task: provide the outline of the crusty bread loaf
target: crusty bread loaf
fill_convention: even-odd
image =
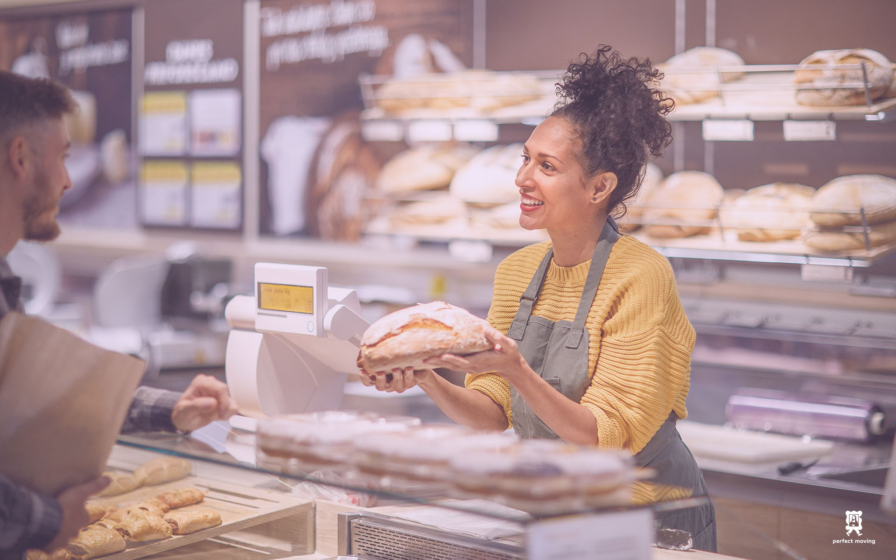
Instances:
[[[661,89],[678,104],[696,103],[718,96],[719,74],[711,71],[713,67],[745,66],[745,62],[740,56],[729,50],[711,47],[697,47],[674,56],[665,62],[656,66],[666,74],[662,80]],[[743,73],[725,73],[721,75],[721,82],[726,83],[740,78]]]
[[[467,214],[466,204],[446,194],[432,199],[402,204],[394,208],[389,215],[389,224],[396,227],[420,225],[442,224],[460,218],[465,218]]]
[[[815,230],[809,230],[804,233],[803,242],[808,246],[819,251],[834,252],[857,250],[862,250],[866,249],[865,238],[863,231],[845,232],[840,228],[819,228]],[[883,245],[896,241],[896,220],[869,226],[868,238],[871,247]],[[851,226],[852,230],[858,226]]]
[[[410,149],[398,154],[383,166],[376,181],[377,190],[387,194],[401,194],[415,191],[440,189],[448,187],[456,172],[476,154],[478,150],[467,143],[445,143],[437,146],[426,146]]]
[[[857,88],[831,89],[831,87],[852,83],[860,84],[864,82],[862,68],[846,69],[838,68],[838,65],[857,65],[865,62],[870,93],[872,100],[882,97],[890,86],[893,78],[893,69],[889,60],[879,52],[868,49],[818,50],[802,61],[798,70],[794,72],[793,83],[799,86],[813,86],[812,89],[798,89],[795,93],[796,102],[802,105],[819,106],[863,105],[866,101],[865,89],[861,87]]]
[[[810,206],[812,221],[818,225],[828,227],[850,225],[862,225],[862,220],[859,211],[863,207],[867,223],[872,224],[886,222],[896,219],[896,179],[878,175],[852,175],[836,178],[821,187],[814,196]]]
[[[896,98],[896,64],[892,64],[893,72],[893,79],[892,79],[889,87],[882,97],[882,98],[887,99]]]
[[[376,104],[387,112],[398,113],[415,109],[450,109],[467,107],[487,111],[507,106],[515,105],[540,98],[542,94],[541,82],[535,75],[518,73],[498,73],[481,70],[470,70],[445,74],[427,74],[404,79],[394,79],[385,83],[376,90]]]
[[[653,191],[662,183],[664,176],[662,171],[655,163],[648,163],[643,170],[644,175],[639,189],[635,197],[630,200],[626,203],[626,214],[617,220],[617,222],[623,232],[630,232],[636,230],[641,226],[641,222],[644,212],[643,206],[649,198]]]
[[[711,175],[696,171],[684,171],[672,175],[665,179],[660,186],[653,191],[646,204],[644,211],[645,232],[650,236],[660,238],[677,238],[686,237],[707,231],[709,222],[716,217],[716,208],[723,199],[724,191],[720,184]]]
[[[723,227],[737,229],[738,239],[744,241],[765,242],[797,238],[808,223],[808,208],[816,189],[804,185],[781,183],[775,183],[751,189],[722,208],[720,217]]]
[[[447,353],[464,355],[492,349],[493,345],[484,335],[486,322],[472,315],[465,310],[443,302],[437,301],[400,310],[386,316],[372,324],[363,336],[358,362],[359,367],[369,372],[388,371],[394,368],[414,367],[421,370],[430,367],[422,363],[425,359]]]
[[[519,189],[516,185],[516,176],[522,164],[522,144],[514,144],[493,146],[477,154],[455,174],[450,186],[451,194],[464,202],[483,205],[496,205],[514,202],[519,202]]]

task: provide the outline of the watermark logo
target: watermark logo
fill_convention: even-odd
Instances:
[[[862,511],[845,511],[846,519],[846,528],[845,526],[847,537],[854,531],[856,532],[858,536],[862,536],[861,529],[862,531]]]

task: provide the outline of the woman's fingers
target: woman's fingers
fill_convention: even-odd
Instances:
[[[388,385],[387,374],[384,372],[377,372],[375,379],[375,385],[378,391],[386,391],[387,385]]]

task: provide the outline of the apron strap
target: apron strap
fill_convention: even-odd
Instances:
[[[527,325],[542,285],[546,276],[553,253],[553,249],[550,248],[533,276],[526,290],[520,298],[520,305],[513,321],[506,336],[520,342],[524,337]]]
[[[571,349],[578,348],[584,335],[586,321],[599,287],[602,276],[614,244],[620,237],[617,225],[612,217],[608,217],[594,251],[583,291],[573,324],[567,336],[566,347]]]

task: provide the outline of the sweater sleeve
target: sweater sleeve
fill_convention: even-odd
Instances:
[[[580,401],[595,415],[598,432],[598,446],[608,448],[624,448],[636,454],[647,444],[676,405],[683,406],[689,382],[690,358],[696,336],[679,300],[673,273],[667,261],[661,258],[645,263],[643,270],[621,283],[617,291],[612,313],[604,323],[600,350],[591,383]]]

